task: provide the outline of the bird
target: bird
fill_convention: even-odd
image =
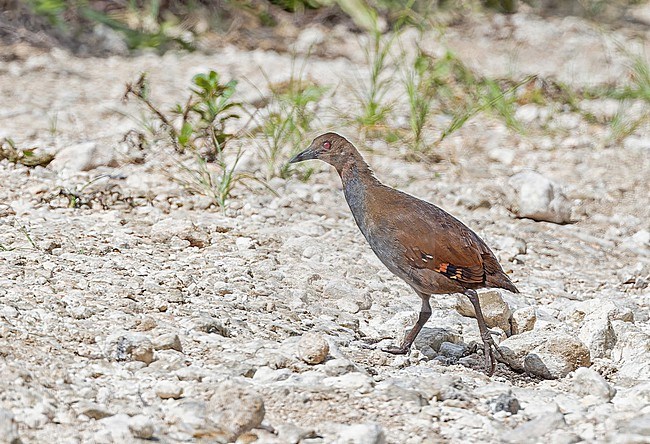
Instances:
[[[495,255],[483,240],[462,222],[436,205],[381,183],[355,146],[343,136],[333,132],[327,132],[315,138],[307,148],[290,159],[289,164],[310,160],[321,160],[334,167],[340,176],[344,195],[358,227],[374,253],[387,269],[408,284],[421,299],[421,307],[417,321],[400,345],[383,348],[384,352],[395,354],[406,354],[431,315],[430,298],[435,295],[462,293],[468,297],[474,309],[484,349],[485,372],[490,377],[497,367],[493,349],[503,358],[487,327],[476,290],[482,288],[502,288],[514,293],[519,292],[499,263]]]

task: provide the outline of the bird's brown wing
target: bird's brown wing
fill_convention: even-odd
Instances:
[[[489,249],[479,237],[461,222],[441,209],[431,204],[409,196],[408,201],[410,209],[405,208],[400,212],[403,226],[409,228],[398,232],[398,241],[404,248],[406,258],[413,267],[432,270],[460,283],[469,284],[484,284],[486,280],[486,265],[500,267]]]
[[[436,234],[435,238],[421,237],[417,247],[406,247],[406,258],[413,267],[433,270],[453,280],[468,284],[481,284],[485,282],[485,269],[482,255],[477,253],[475,246],[471,246],[466,249],[452,248],[448,242],[456,242],[460,241],[458,233]]]

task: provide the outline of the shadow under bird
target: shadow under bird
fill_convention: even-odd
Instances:
[[[417,321],[400,346],[385,348],[385,352],[396,354],[406,354],[423,326],[431,316],[430,297],[435,294],[464,293],[473,305],[481,337],[483,341],[486,373],[493,375],[496,365],[493,349],[500,353],[487,328],[481,309],[476,288],[502,288],[518,294],[517,289],[503,270],[494,254],[482,239],[463,223],[437,206],[385,185],[380,182],[352,143],[338,134],[330,132],[316,137],[308,148],[291,159],[290,163],[319,159],[335,167],[341,178],[345,196],[358,227],[381,262],[394,274],[409,284],[422,300],[421,310]]]

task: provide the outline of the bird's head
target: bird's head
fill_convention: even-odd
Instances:
[[[313,140],[309,147],[291,159],[288,163],[295,163],[307,160],[318,159],[332,165],[338,169],[343,165],[350,160],[353,155],[357,152],[354,146],[345,138],[333,132],[328,132],[317,137]]]

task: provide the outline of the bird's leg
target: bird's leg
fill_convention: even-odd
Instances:
[[[495,372],[496,362],[493,350],[496,350],[500,357],[504,358],[501,352],[495,343],[491,336],[492,332],[487,327],[481,309],[477,292],[472,289],[467,289],[465,294],[473,305],[480,333],[482,339],[484,344],[484,354],[486,370],[487,375],[490,376]]]
[[[420,295],[422,299],[422,304],[418,319],[416,323],[409,333],[408,333],[403,342],[399,347],[389,347],[381,349],[385,352],[393,354],[407,354],[412,344],[424,325],[430,317],[432,312],[429,301],[429,296]]]

